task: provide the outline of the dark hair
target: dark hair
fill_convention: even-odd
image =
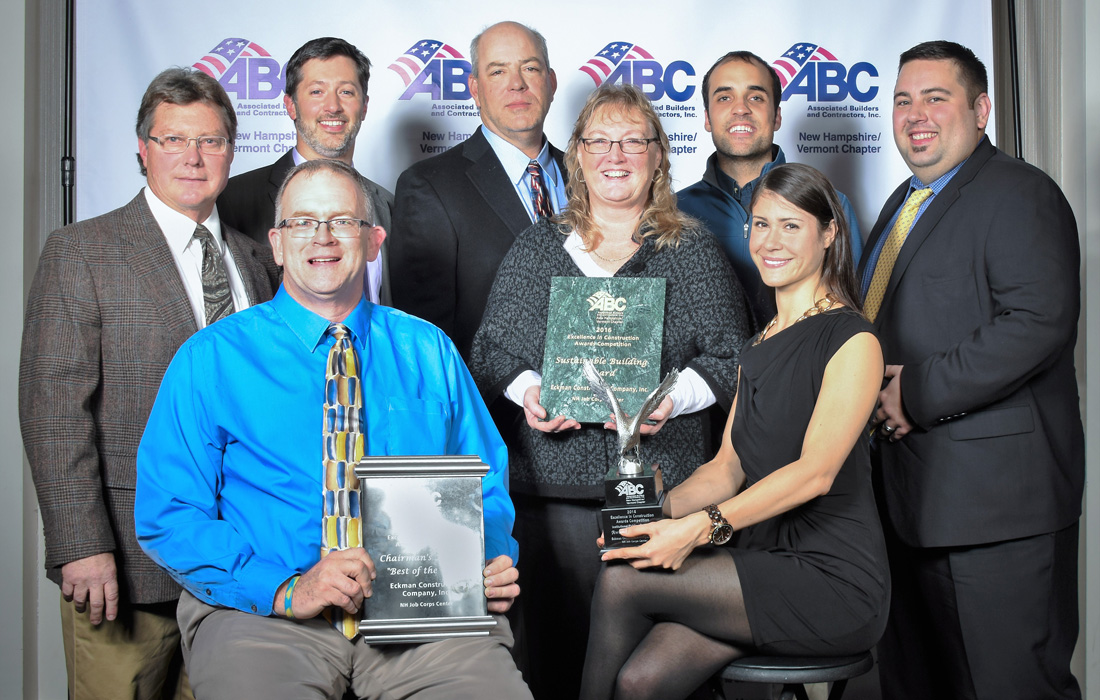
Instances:
[[[470,47],[470,53],[471,73],[474,78],[478,78],[478,69],[480,42],[485,32],[501,24],[513,24],[529,33],[542,60],[545,70],[549,71],[551,67],[549,63],[547,43],[543,35],[535,29],[516,22],[507,21],[495,24],[485,28],[472,39]]]
[[[631,84],[618,84],[604,83],[590,94],[575,123],[564,159],[569,176],[567,186],[568,204],[559,218],[579,234],[587,243],[591,243],[590,236],[599,229],[592,220],[588,187],[584,179],[578,154],[583,133],[597,114],[612,113],[627,116],[637,116],[652,129],[659,143],[649,145],[661,148],[661,159],[656,170],[640,225],[641,238],[655,236],[658,248],[678,244],[682,233],[691,220],[677,209],[675,195],[671,187],[669,152],[669,141],[649,98],[637,87]]]
[[[371,64],[368,58],[358,49],[344,39],[333,37],[322,37],[311,40],[296,50],[287,63],[285,69],[285,94],[296,100],[296,91],[302,79],[302,71],[305,64],[312,59],[326,60],[334,57],[343,56],[350,58],[356,66],[357,77],[361,88],[363,99],[367,97]]]
[[[709,113],[710,85],[711,76],[716,69],[728,62],[738,60],[763,67],[768,73],[771,78],[770,95],[773,105],[773,119],[779,108],[782,94],[782,88],[779,76],[775,69],[760,57],[750,51],[732,51],[717,60],[705,74],[702,83],[702,91],[705,111]]]
[[[966,90],[968,103],[973,106],[980,95],[988,92],[988,78],[985,66],[972,50],[957,43],[943,40],[920,43],[900,55],[899,72],[906,63],[916,60],[949,60],[954,62],[959,74],[960,81]]]
[[[156,108],[164,103],[182,106],[203,102],[219,112],[231,145],[236,139],[237,120],[233,106],[224,89],[213,77],[193,68],[174,67],[164,70],[153,79],[147,88],[140,103],[136,121],[136,134],[143,143],[148,141],[153,124]],[[137,157],[141,174],[146,175],[147,171],[139,153]]]
[[[325,159],[314,159],[305,161],[291,169],[287,174],[278,191],[275,201],[275,219],[273,223],[277,225],[282,218],[282,207],[285,191],[292,180],[299,176],[310,177],[319,172],[325,171],[346,177],[354,182],[362,199],[366,220],[373,223],[374,217],[373,205],[369,192],[366,179],[352,167],[342,161]]]
[[[827,291],[848,307],[861,312],[862,306],[851,249],[849,225],[834,187],[822,173],[812,167],[802,164],[784,164],[773,168],[762,177],[753,194],[751,208],[755,207],[762,193],[771,192],[814,217],[821,228],[827,228],[830,222],[835,222],[836,232],[833,242],[824,252],[822,282]]]

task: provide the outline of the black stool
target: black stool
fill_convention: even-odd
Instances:
[[[800,657],[754,656],[741,658],[730,663],[719,675],[724,680],[758,683],[783,684],[780,700],[809,700],[803,684],[811,683],[834,682],[827,700],[840,700],[849,679],[862,675],[873,667],[873,658],[869,651],[854,656],[834,657]]]

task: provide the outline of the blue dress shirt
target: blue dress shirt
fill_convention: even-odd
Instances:
[[[269,615],[277,588],[292,575],[306,571],[319,561],[322,505],[322,408],[326,362],[333,340],[328,333],[329,321],[302,307],[281,287],[273,300],[232,315],[194,335],[178,351],[165,375],[138,450],[135,516],[138,539],[145,552],[195,596],[209,604]],[[483,479],[486,558],[507,554],[516,562],[519,549],[511,534],[515,510],[508,494],[506,449],[467,370],[450,340],[433,325],[393,309],[362,300],[344,322],[351,330],[361,361],[367,455],[477,454],[491,469]]]
[[[914,228],[922,215],[927,209],[935,198],[946,186],[967,160],[964,160],[930,184],[925,184],[915,175],[911,176],[910,185],[903,200],[884,229],[870,255],[861,280],[861,297],[866,298],[882,249],[905,203],[914,190],[929,187],[933,192],[921,204],[910,227],[910,232]]]
[[[482,125],[483,134],[500,161],[507,176],[512,183],[532,222],[538,219],[534,210],[533,195],[530,179],[527,169],[531,159],[516,147]],[[551,155],[548,141],[544,139],[541,151],[536,158],[543,172],[543,176],[552,211],[556,214],[561,212],[567,201],[564,180],[556,162]]]

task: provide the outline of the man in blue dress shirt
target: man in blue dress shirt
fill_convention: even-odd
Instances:
[[[213,325],[183,345],[168,368],[139,449],[136,524],[140,546],[186,588],[178,610],[185,657],[197,698],[339,698],[349,687],[357,697],[531,697],[510,656],[511,635],[504,615],[518,592],[512,504],[507,493],[507,452],[454,345],[434,325],[365,300],[362,281],[366,261],[376,256],[386,232],[370,223],[372,214],[362,179],[340,161],[313,160],[298,166],[284,183],[277,201],[278,219],[307,217],[320,221],[312,238],[293,237],[285,226],[269,232],[275,258],[284,269],[284,283],[273,300]],[[320,557],[322,496],[322,406],[333,322],[347,327],[358,356],[363,402],[361,430],[367,455],[476,454],[491,468],[483,480],[486,555],[485,594],[498,623],[490,637],[372,648],[360,638],[349,642],[319,614],[332,605],[355,613],[370,594],[376,570],[369,553],[359,546]],[[358,219],[358,237],[333,236],[333,219]]]

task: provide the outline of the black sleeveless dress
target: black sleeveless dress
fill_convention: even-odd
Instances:
[[[736,548],[729,549],[736,563],[755,645],[763,652],[787,655],[843,655],[863,652],[877,643],[887,622],[890,582],[885,545],[872,490],[868,441],[861,438],[847,457],[829,492],[795,509],[741,531]],[[819,393],[826,365],[838,349],[855,334],[873,331],[868,321],[849,309],[839,309],[806,318],[756,346],[746,345],[741,354],[741,372],[732,440],[751,488],[755,482],[799,458],[806,430]]]

